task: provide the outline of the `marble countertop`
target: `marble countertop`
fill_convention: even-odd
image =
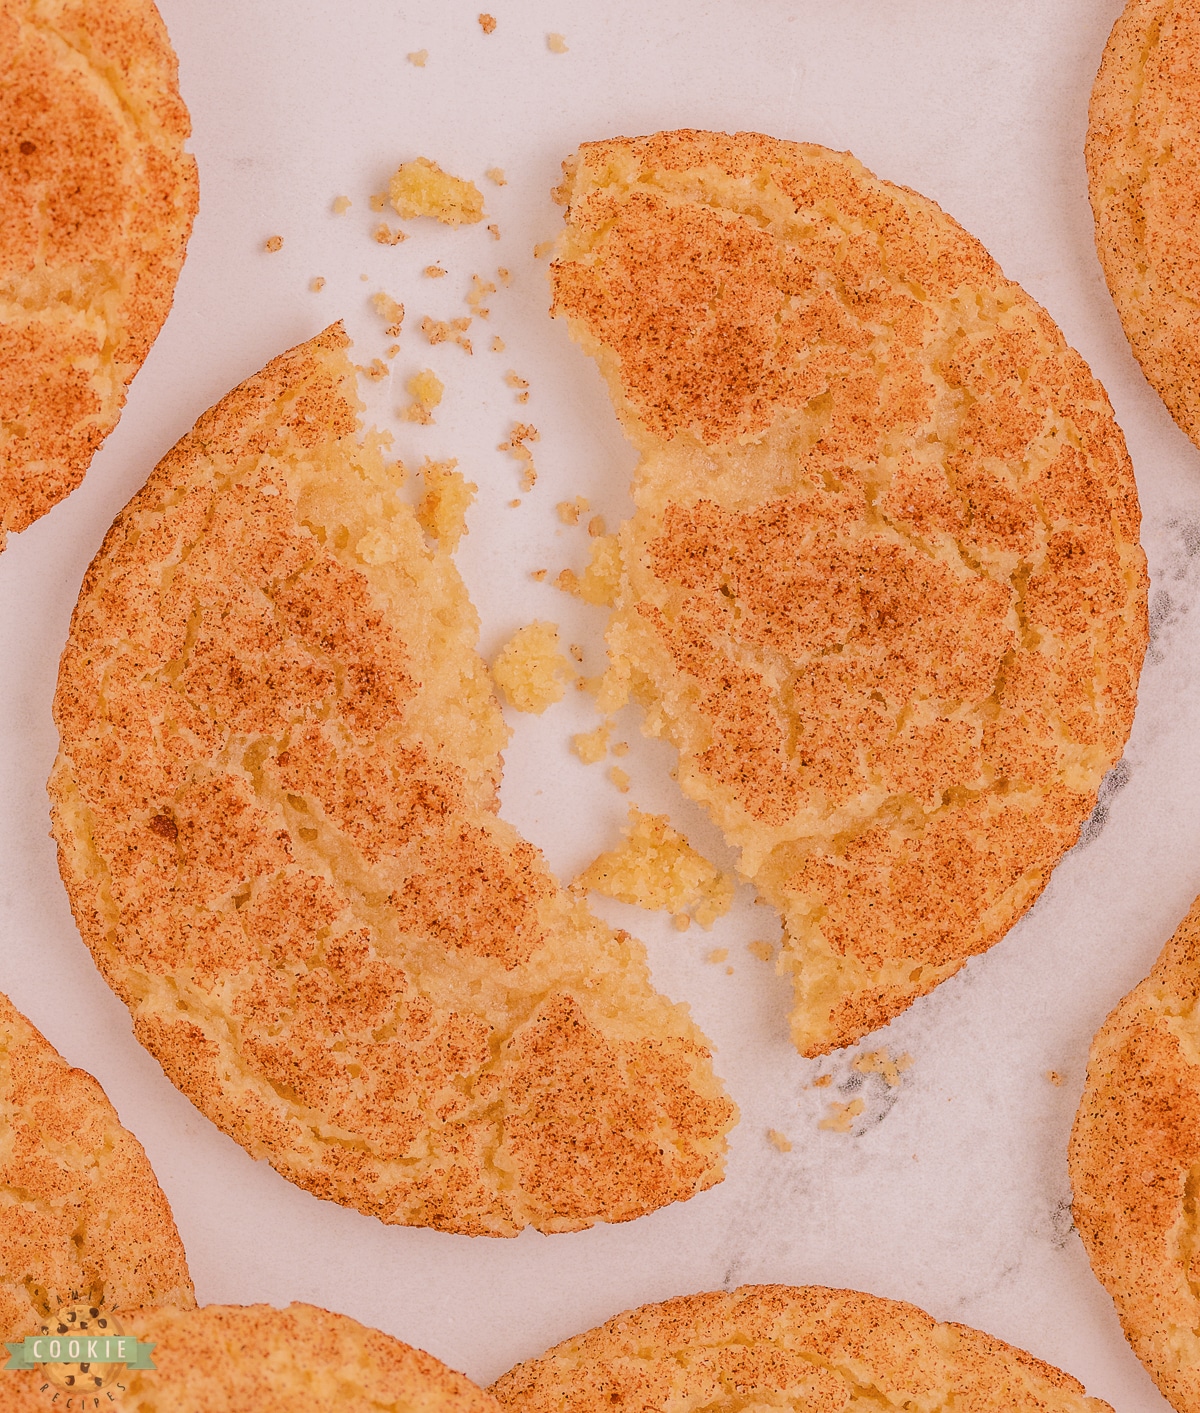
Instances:
[[[905,1299],[1018,1344],[1072,1373],[1122,1413],[1166,1408],[1128,1348],[1071,1223],[1065,1151],[1093,1030],[1149,966],[1200,888],[1200,454],[1172,422],[1131,357],[1095,257],[1082,154],[1089,89],[1120,0],[838,0],[489,0],[499,25],[485,37],[471,5],[372,0],[158,0],[176,47],[200,171],[202,204],[171,316],[82,488],[0,554],[0,985],[72,1062],[94,1072],[147,1150],[173,1206],[202,1302],[313,1301],[394,1333],[482,1381],[633,1304],[744,1282],[828,1283]],[[50,708],[59,656],[82,575],[114,515],[197,414],[276,353],[343,316],[365,364],[388,344],[369,296],[381,288],[407,304],[408,320],[390,380],[363,386],[373,421],[392,428],[403,459],[454,456],[481,488],[458,559],[481,614],[486,657],[531,617],[555,620],[598,672],[604,615],[551,587],[557,569],[584,563],[587,533],[560,523],[555,503],[581,494],[614,525],[625,513],[633,453],[620,434],[596,370],[547,317],[545,262],[532,254],[561,221],[548,193],[579,140],[680,126],[755,130],[851,150],[878,174],[935,198],[1052,314],[1107,387],[1136,466],[1152,580],[1152,636],[1131,743],[1084,841],[1063,860],[1040,901],[1005,940],[876,1036],[821,1063],[799,1060],[786,1038],[787,985],[747,945],[778,936],[778,920],[747,889],[711,931],[676,932],[664,916],[600,901],[598,911],[646,940],[658,987],[691,1005],[741,1112],[722,1186],[632,1224],[506,1241],[389,1227],[301,1192],[220,1133],[177,1092],[132,1037],[127,1012],[102,981],[76,932],[57,873],[44,784],[57,746]],[[635,715],[622,716],[630,794],[569,754],[569,736],[597,724],[588,697],[577,693],[539,717],[512,715],[502,808],[568,879],[615,839],[630,802],[671,816],[712,858],[731,859],[710,825],[670,782],[671,751],[640,737]],[[378,245],[368,200],[398,163],[421,153],[480,183],[500,235],[413,222],[405,245]],[[430,349],[416,331],[422,315],[458,316],[472,275],[503,265],[512,271],[470,356],[449,344]],[[447,386],[433,427],[398,422],[406,378],[431,365]],[[497,448],[518,419],[539,427],[537,489],[522,496],[516,463]],[[851,1068],[856,1055],[881,1048],[914,1058],[898,1086]],[[851,1133],[818,1128],[832,1101],[866,1101]],[[503,377],[512,368],[531,382],[529,403],[519,407]],[[433,261],[450,271],[438,282],[419,275]]]

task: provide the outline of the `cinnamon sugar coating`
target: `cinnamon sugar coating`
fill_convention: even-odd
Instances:
[[[1197,337],[1195,313],[1200,292],[1200,14],[1185,0],[1129,0],[1110,34],[1092,92],[1085,152],[1097,252],[1126,336],[1144,373],[1184,432],[1200,446],[1200,341]]]
[[[1147,978],[1119,1003],[1093,1039],[1084,1091],[1071,1136],[1069,1160],[1074,1217],[1094,1272],[1112,1296],[1128,1340],[1166,1398],[1181,1413],[1200,1409],[1200,1293],[1197,1289],[1197,1194],[1200,1178],[1200,900],[1164,948]]]
[[[198,199],[195,161],[183,148],[191,123],[178,91],[176,58],[153,0],[0,0],[0,49],[9,64],[0,91],[0,445],[0,548],[6,532],[22,530],[78,485],[96,449],[118,420],[128,387],[169,311]]]
[[[682,789],[705,805],[741,853],[741,868],[784,915],[781,968],[794,975],[793,1039],[806,1056],[850,1043],[889,1019],[1002,935],[1034,901],[1094,805],[1099,784],[1127,739],[1146,639],[1146,578],[1132,468],[1103,390],[1045,313],[933,202],[873,177],[852,156],[760,136],[682,132],[588,144],[565,167],[566,227],[552,269],[555,312],[602,368],[625,430],[642,454],[633,484],[636,512],[616,536],[596,540],[583,596],[610,602],[609,667],[598,704],[608,714],[631,694],[647,706],[646,729],[676,744]]]
[[[195,1301],[183,1249],[169,1206],[140,1144],[122,1125],[112,1105],[93,1076],[71,1067],[5,996],[0,996],[0,1190],[0,1337],[16,1341],[38,1332],[41,1323],[77,1295],[112,1309],[161,1304],[190,1307]],[[32,1395],[43,1380],[38,1374],[9,1372],[4,1377],[5,1403],[25,1389]]]
[[[345,335],[337,326],[275,360],[198,420],[116,521],[86,577],[62,662],[55,709],[62,744],[50,784],[61,869],[80,929],[108,981],[132,1009],[135,1031],[179,1087],[227,1133],[304,1188],[391,1222],[508,1236],[529,1223],[550,1232],[632,1218],[718,1182],[733,1109],[711,1071],[708,1047],[684,1011],[652,991],[640,945],[608,929],[556,885],[539,852],[496,815],[505,726],[476,643],[478,621],[446,548],[428,541],[375,432],[360,439]]]
[[[1087,1396],[1077,1380],[1025,1352],[977,1330],[956,1323],[940,1323],[913,1305],[852,1291],[819,1287],[747,1286],[736,1290],[682,1297],[627,1312],[512,1369],[492,1387],[501,1406],[524,1413],[624,1413],[628,1410],[661,1409],[690,1413],[717,1406],[782,1408],[812,1413],[864,1413],[886,1406],[983,1413],[1002,1408],[1022,1413],[1108,1413],[1109,1404]]]

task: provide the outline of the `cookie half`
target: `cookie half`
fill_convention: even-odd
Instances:
[[[793,1040],[806,1056],[848,1044],[885,1022],[1000,938],[1033,903],[1094,806],[1100,782],[1128,737],[1147,634],[1145,568],[1133,471],[1105,393],[1046,313],[1002,273],[980,245],[930,200],[876,178],[850,155],[759,136],[684,131],[586,144],[565,166],[566,223],[552,268],[553,309],[600,367],[625,430],[642,455],[632,483],[636,512],[614,537],[597,540],[583,595],[612,605],[602,712],[632,697],[646,706],[646,730],[674,742],[682,790],[703,804],[741,854],[740,867],[784,916],[781,968],[794,976]]]
[[[1200,342],[1195,321],[1200,304],[1200,119],[1200,15],[1188,0],[1130,0],[1110,34],[1092,92],[1085,152],[1097,252],[1126,336],[1146,376],[1186,435],[1200,445]]]
[[[815,1287],[749,1286],[735,1290],[683,1297],[633,1310],[513,1368],[492,1387],[500,1404],[514,1413],[634,1413],[649,1409],[670,1409],[672,1413],[696,1413],[736,1401],[738,1406],[854,1413],[881,1408],[954,1408],[959,1413],[990,1413],[1000,1408],[1031,1413],[1105,1413],[1110,1405],[1088,1396],[1074,1378],[1008,1344],[964,1325],[938,1322],[913,1305],[851,1291]]]
[[[498,1413],[493,1397],[428,1354],[346,1317],[298,1302],[280,1310],[269,1305],[140,1310],[124,1315],[123,1332],[151,1345],[152,1369],[117,1368],[96,1392],[97,1406],[131,1407],[143,1413],[288,1413],[302,1407],[308,1413]],[[29,1391],[12,1413],[41,1413],[55,1389]],[[69,1391],[58,1395],[65,1405]]]
[[[640,944],[607,928],[556,884],[539,852],[496,814],[505,725],[476,642],[479,623],[447,549],[427,540],[377,433],[359,438],[354,376],[338,326],[271,362],[202,417],[119,516],[87,573],[63,657],[54,711],[62,742],[50,784],[60,865],[78,924],[106,978],[131,1009],[136,1033],[176,1083],[220,1128],[304,1188],[386,1220],[472,1234],[510,1235],[529,1223],[551,1232],[632,1218],[718,1182],[734,1110],[712,1072],[708,1046],[683,1009],[653,992]]]
[[[6,532],[22,530],[76,487],[101,442],[118,421],[128,385],[144,360],[170,308],[199,196],[194,159],[182,149],[191,123],[178,91],[176,57],[153,0],[0,0],[0,50],[7,62],[0,84],[0,436],[0,548]]]
[[[1091,1049],[1084,1092],[1071,1136],[1069,1163],[1075,1221],[1095,1273],[1112,1297],[1128,1340],[1166,1398],[1182,1413],[1200,1410],[1200,1293],[1197,1287],[1197,1197],[1200,1185],[1200,900],[1162,951],[1148,977],[1121,1001],[1096,1034]]]
[[[4,1338],[20,1339],[73,1298],[101,1301],[113,1308],[163,1304],[190,1306],[195,1302],[182,1246],[168,1205],[139,1142],[124,1127],[95,1078],[70,1066],[6,997],[0,996],[0,1326]],[[0,1377],[0,1390],[8,1389],[11,1375]]]

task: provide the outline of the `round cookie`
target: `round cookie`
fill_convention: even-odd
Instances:
[[[1071,1136],[1069,1158],[1074,1217],[1095,1274],[1111,1294],[1129,1342],[1165,1396],[1180,1413],[1196,1413],[1200,1408],[1200,1301],[1196,1280],[1197,1186],[1200,1174],[1200,899],[1162,951],[1148,977],[1120,1002],[1093,1039],[1084,1091]]]
[[[124,1332],[152,1345],[153,1370],[123,1369],[101,1392],[98,1407],[108,1407],[107,1394],[115,1396],[113,1406],[155,1413],[290,1413],[302,1408],[307,1413],[498,1413],[493,1397],[431,1356],[347,1317],[297,1302],[281,1310],[268,1305],[139,1310],[123,1317]],[[4,1403],[14,1413],[43,1413],[49,1395],[33,1388],[19,1404]]]
[[[153,1304],[193,1305],[194,1298],[184,1253],[169,1207],[139,1142],[124,1128],[95,1078],[69,1065],[6,997],[0,995],[0,1193],[0,1338],[16,1340],[37,1332],[42,1322],[76,1297],[123,1309]],[[38,1382],[34,1374],[0,1373],[0,1391],[5,1397]]]
[[[0,454],[0,549],[6,532],[22,530],[77,486],[97,448],[118,420],[127,390],[169,311],[198,199],[195,160],[182,149],[191,125],[177,87],[177,62],[162,21],[151,0],[0,0],[0,50],[7,58],[0,84]]]
[[[385,1220],[471,1234],[510,1235],[529,1223],[550,1232],[633,1218],[718,1182],[734,1110],[712,1072],[708,1045],[685,1011],[653,992],[640,944],[607,928],[554,882],[539,852],[496,815],[505,725],[477,645],[478,621],[447,547],[462,530],[452,507],[470,499],[459,473],[432,466],[417,512],[400,494],[404,468],[385,459],[380,435],[357,436],[357,402],[345,336],[337,326],[275,360],[199,419],[117,519],[86,575],[62,660],[54,710],[62,741],[50,784],[60,867],[80,929],[106,978],[131,1009],[136,1033],[174,1081],[217,1125],[297,1184]]]
[[[784,916],[780,968],[794,976],[793,1040],[806,1056],[848,1044],[886,1021],[1001,937],[1031,905],[1094,806],[1100,782],[1128,737],[1146,638],[1146,576],[1133,471],[1105,393],[1049,317],[932,201],[876,178],[850,155],[762,136],[683,132],[586,144],[564,168],[565,227],[552,268],[553,311],[600,366],[625,430],[642,455],[632,483],[636,512],[616,536],[597,540],[581,588],[586,599],[610,604],[609,667],[597,704],[610,713],[631,695],[647,707],[646,729],[679,749],[678,779],[741,851],[740,868]]]
[[[1183,430],[1200,446],[1200,341],[1195,328],[1200,299],[1200,124],[1195,117],[1200,96],[1200,14],[1188,0],[1129,0],[1110,33],[1092,92],[1085,152],[1098,255],[1125,333],[1145,374]]]
[[[692,1413],[725,1405],[734,1396],[739,1407],[796,1409],[798,1413],[864,1413],[881,1408],[954,1408],[957,1413],[990,1413],[1001,1408],[1016,1413],[1105,1413],[1109,1405],[1086,1395],[1078,1381],[1023,1351],[966,1326],[939,1322],[912,1305],[851,1291],[818,1287],[748,1286],[732,1291],[683,1297],[629,1311],[510,1370],[492,1388],[500,1405],[519,1413],[639,1413],[650,1408]]]

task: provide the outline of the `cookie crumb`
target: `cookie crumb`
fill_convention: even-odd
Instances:
[[[400,335],[405,313],[404,305],[381,290],[371,297],[371,302],[377,314],[386,321],[385,333],[393,339]]]
[[[595,538],[606,534],[606,523],[603,516],[597,515],[588,520],[587,531],[590,537]]]
[[[536,621],[518,630],[500,652],[492,666],[492,675],[507,701],[519,711],[540,714],[550,705],[562,699],[570,670],[568,663],[559,651],[557,624]]]
[[[852,1068],[862,1074],[877,1073],[882,1075],[889,1088],[898,1086],[901,1081],[901,1074],[913,1065],[912,1055],[906,1053],[893,1060],[886,1050],[864,1052],[852,1061]]]
[[[373,232],[373,238],[377,243],[394,246],[407,240],[408,236],[402,229],[398,228],[393,232],[386,223],[380,223]]]
[[[425,157],[418,157],[398,167],[389,182],[388,194],[392,207],[403,220],[429,216],[443,224],[454,226],[477,223],[483,218],[483,196],[471,181],[453,176]]]
[[[866,1103],[860,1098],[856,1098],[844,1104],[830,1100],[828,1116],[818,1122],[819,1129],[842,1133],[850,1133],[854,1121],[863,1111]]]
[[[369,379],[373,381],[379,381],[388,376],[389,371],[385,363],[379,358],[375,358],[366,366],[359,365],[359,370]]]
[[[465,301],[477,317],[485,319],[489,316],[490,311],[485,307],[481,307],[488,295],[496,292],[496,285],[489,281],[485,281],[477,274],[472,274],[472,287],[465,297]]]
[[[582,664],[584,660],[584,651],[582,645],[578,644],[570,644],[568,650],[571,657],[578,664]]]
[[[422,320],[420,327],[430,345],[436,345],[448,341],[453,342],[469,354],[474,354],[471,340],[465,337],[465,332],[470,326],[471,320],[468,316],[445,321],[437,321],[426,315]]]
[[[266,239],[264,246],[265,250],[273,253],[279,251],[283,245],[283,237],[279,235],[272,235]]]
[[[428,58],[428,50],[422,49],[407,54],[408,62],[414,66],[424,68]]]
[[[561,571],[554,581],[555,586],[562,591],[578,597],[581,591],[580,580],[573,570],[566,568]]]
[[[325,277],[321,276],[316,276],[311,279],[309,289],[314,292],[319,292],[325,287],[326,281]]]
[[[552,53],[561,54],[568,52],[568,47],[562,34],[558,33],[549,33],[547,36],[547,47]]]
[[[620,741],[615,744],[612,749],[612,753],[618,757],[623,757],[627,755],[630,748],[628,742]]]
[[[503,340],[497,335],[492,339],[491,352],[501,352],[505,350],[506,346]]]
[[[499,444],[497,449],[508,452],[522,465],[521,488],[526,491],[531,490],[536,482],[537,474],[533,461],[532,454],[525,443],[540,441],[540,434],[537,428],[531,424],[515,423],[508,441]]]
[[[771,961],[774,954],[772,945],[766,941],[751,941],[746,948],[753,956],[765,962]]]
[[[494,16],[487,13],[480,13],[478,17],[478,22],[484,34],[489,36],[496,28],[497,22]]]
[[[714,948],[706,956],[705,960],[710,963],[717,964],[727,961],[728,956],[728,948]]]
[[[432,264],[425,267],[422,272],[425,277],[433,279],[441,278],[445,276],[448,271],[436,264]]]
[[[498,267],[496,272],[498,277],[503,285],[507,286],[511,285],[512,276],[510,271],[505,267]]]
[[[499,241],[501,238],[500,231],[498,225],[494,223],[489,223],[486,228],[492,238],[493,239]]]
[[[590,732],[577,734],[572,737],[571,747],[576,756],[585,764],[598,763],[606,754],[607,744],[611,729],[610,724],[606,722]],[[546,571],[541,571],[543,576]]]
[[[541,242],[534,246],[533,255],[535,259],[540,259],[545,257],[552,249],[554,245],[553,239]]]
[[[426,369],[414,375],[407,383],[407,390],[413,398],[413,402],[399,414],[404,420],[424,424],[433,423],[432,409],[440,404],[445,386],[432,370]]]
[[[673,925],[677,931],[684,932],[690,928],[692,919],[689,914],[685,913],[673,915],[672,921]]]
[[[581,515],[590,509],[586,498],[579,496],[573,501],[564,501],[557,504],[556,509],[560,521],[565,525],[574,526],[578,524]],[[509,386],[528,386],[525,380],[517,378],[515,374],[511,373],[505,378]]]
[[[371,210],[376,213],[382,212],[385,208],[387,200],[386,193],[373,193],[369,199],[369,205]]]
[[[791,1141],[781,1132],[775,1129],[768,1129],[767,1134],[768,1139],[779,1151],[784,1153],[792,1151],[793,1145]]]
[[[338,195],[333,200],[331,204],[331,209],[334,214],[342,214],[352,207],[352,201],[348,196],[342,195]]]
[[[1065,1076],[1061,1073],[1055,1070],[1048,1070],[1046,1073],[1047,1080],[1053,1085],[1060,1088],[1065,1082]]]
[[[445,549],[453,552],[462,536],[467,533],[465,516],[479,487],[467,481],[457,469],[457,461],[453,459],[437,462],[426,459],[421,471],[427,490],[416,508],[417,521]]]
[[[507,180],[504,170],[498,167],[490,167],[485,172],[485,176],[497,186],[503,186],[507,184]]]
[[[505,384],[511,388],[519,389],[516,399],[517,403],[527,403],[529,399],[529,381],[516,374],[514,370],[509,370],[505,377]]]
[[[537,569],[530,572],[530,577],[538,582],[544,581],[548,572],[546,568]],[[514,506],[520,504],[520,500],[514,500],[509,503]]]
[[[612,766],[608,772],[608,777],[621,793],[628,793],[630,786],[630,777],[627,772],[617,766]],[[579,679],[583,684],[580,690],[586,690],[586,679]]]

